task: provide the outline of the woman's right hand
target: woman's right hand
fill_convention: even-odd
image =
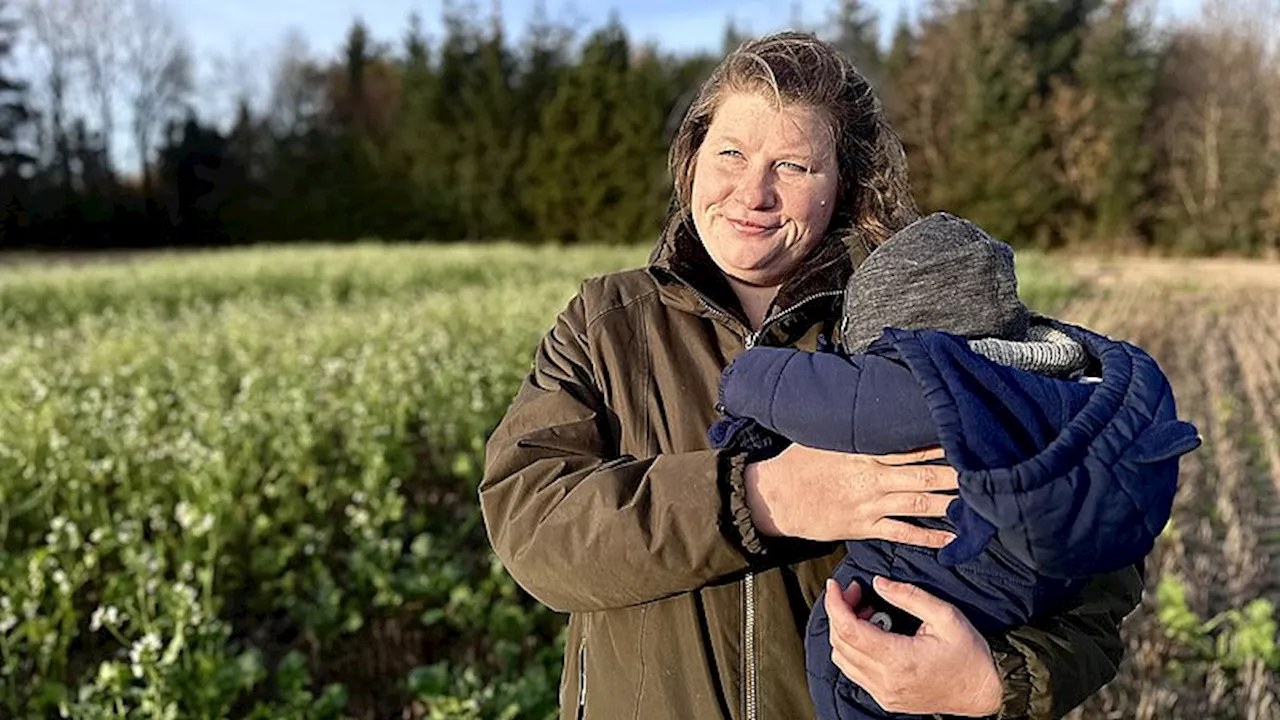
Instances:
[[[827,451],[794,443],[776,457],[745,466],[746,497],[754,525],[763,535],[795,537],[818,541],[878,539],[940,549],[956,537],[949,532],[918,527],[894,517],[943,517],[953,497],[936,492],[958,489],[957,471],[947,466],[917,464],[944,457],[941,447],[903,454],[876,456]]]

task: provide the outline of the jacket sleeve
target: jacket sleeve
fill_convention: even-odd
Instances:
[[[907,366],[887,358],[868,354],[844,356],[833,353],[813,353],[789,348],[757,347],[740,354],[726,370],[721,380],[720,403],[729,414],[748,418],[790,440],[811,447],[835,451],[874,454],[897,453],[937,444],[937,434],[921,389]]]
[[[517,582],[542,603],[559,612],[593,611],[640,604],[701,587],[717,579],[745,570],[768,552],[750,520],[743,481],[743,457],[710,450],[638,458],[621,454],[615,428],[619,420],[605,404],[587,346],[588,318],[580,293],[562,314],[535,354],[534,366],[507,413],[487,442],[485,474],[479,489],[482,512],[491,543],[502,562]]]
[[[1094,578],[1085,585],[1076,604],[1062,611],[987,639],[1002,678],[1003,696],[998,720],[1058,720],[1113,679],[1124,652],[1124,643],[1120,634],[1121,621],[1140,603],[1143,587],[1142,566],[1136,565]]]

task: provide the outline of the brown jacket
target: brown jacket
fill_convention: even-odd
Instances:
[[[661,246],[650,267],[587,280],[538,348],[532,371],[489,443],[480,499],[491,542],[508,571],[533,596],[556,611],[570,613],[561,696],[561,718],[786,720],[813,716],[805,675],[802,636],[810,607],[844,550],[840,546],[757,536],[745,505],[741,459],[709,448],[706,431],[714,419],[720,371],[750,343],[809,346],[838,319],[841,290],[854,262],[839,244],[820,248],[777,297],[776,309],[759,334],[751,335],[726,284],[695,240],[686,237]],[[1112,678],[1123,649],[1117,626],[1141,598],[1141,575],[1135,567],[1091,582],[1076,608],[989,640],[1005,686],[1001,718],[1058,718]]]

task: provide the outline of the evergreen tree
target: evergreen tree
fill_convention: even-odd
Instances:
[[[564,242],[623,242],[652,237],[660,224],[667,193],[664,180],[663,125],[674,98],[663,63],[650,48],[634,54],[624,29],[615,21],[588,37],[577,65],[566,74],[555,95],[543,109],[537,134],[532,138],[522,178],[523,199],[542,238]]]
[[[457,215],[456,235],[470,239],[518,237],[527,232],[519,207],[510,201],[516,196],[515,175],[522,161],[524,140],[536,109],[522,107],[515,90],[517,59],[506,43],[505,33],[500,17],[491,16],[488,29],[481,29],[471,16],[451,7],[444,16],[446,31],[439,72],[442,89],[436,100],[436,112],[451,140],[445,150],[446,184],[452,189],[448,203]]]
[[[440,79],[432,62],[431,49],[422,29],[420,18],[415,14],[410,17],[409,26],[403,41],[404,55],[401,67],[402,100],[398,120],[390,139],[387,171],[401,187],[401,198],[392,211],[397,213],[401,237],[443,239],[451,237],[448,174],[445,167],[447,157],[443,150],[446,130],[436,113],[441,89]]]
[[[236,119],[226,139],[225,154],[219,174],[220,216],[223,231],[229,239],[239,242],[256,240],[259,229],[269,218],[271,211],[270,189],[266,184],[271,145],[266,123],[254,116],[246,100],[242,99],[238,105]]]
[[[174,240],[183,244],[219,244],[227,239],[221,216],[227,193],[226,181],[223,174],[229,155],[226,139],[215,129],[203,126],[193,114],[182,123],[172,123],[169,132],[169,143],[160,150],[160,179],[166,187],[170,208],[170,221],[174,228]]]
[[[721,42],[720,46],[721,50],[721,54],[726,56],[731,52],[737,49],[742,43],[748,39],[749,35],[738,27],[736,20],[732,16],[727,19],[722,34]]]
[[[861,0],[838,0],[826,24],[831,30],[831,42],[854,63],[862,74],[878,89],[885,86],[884,59],[879,43],[879,27],[878,18],[874,10]]]
[[[1071,77],[1055,82],[1050,102],[1060,176],[1072,199],[1071,213],[1062,220],[1069,235],[1089,243],[1131,243],[1150,231],[1145,205],[1150,195],[1155,153],[1144,137],[1152,118],[1153,98],[1160,59],[1153,49],[1150,27],[1140,23],[1127,3],[1113,3],[1092,18],[1075,58]]]

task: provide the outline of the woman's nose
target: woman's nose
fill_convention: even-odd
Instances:
[[[770,172],[752,168],[742,173],[738,179],[735,195],[739,202],[748,208],[757,210],[771,208],[776,201],[776,195]]]

